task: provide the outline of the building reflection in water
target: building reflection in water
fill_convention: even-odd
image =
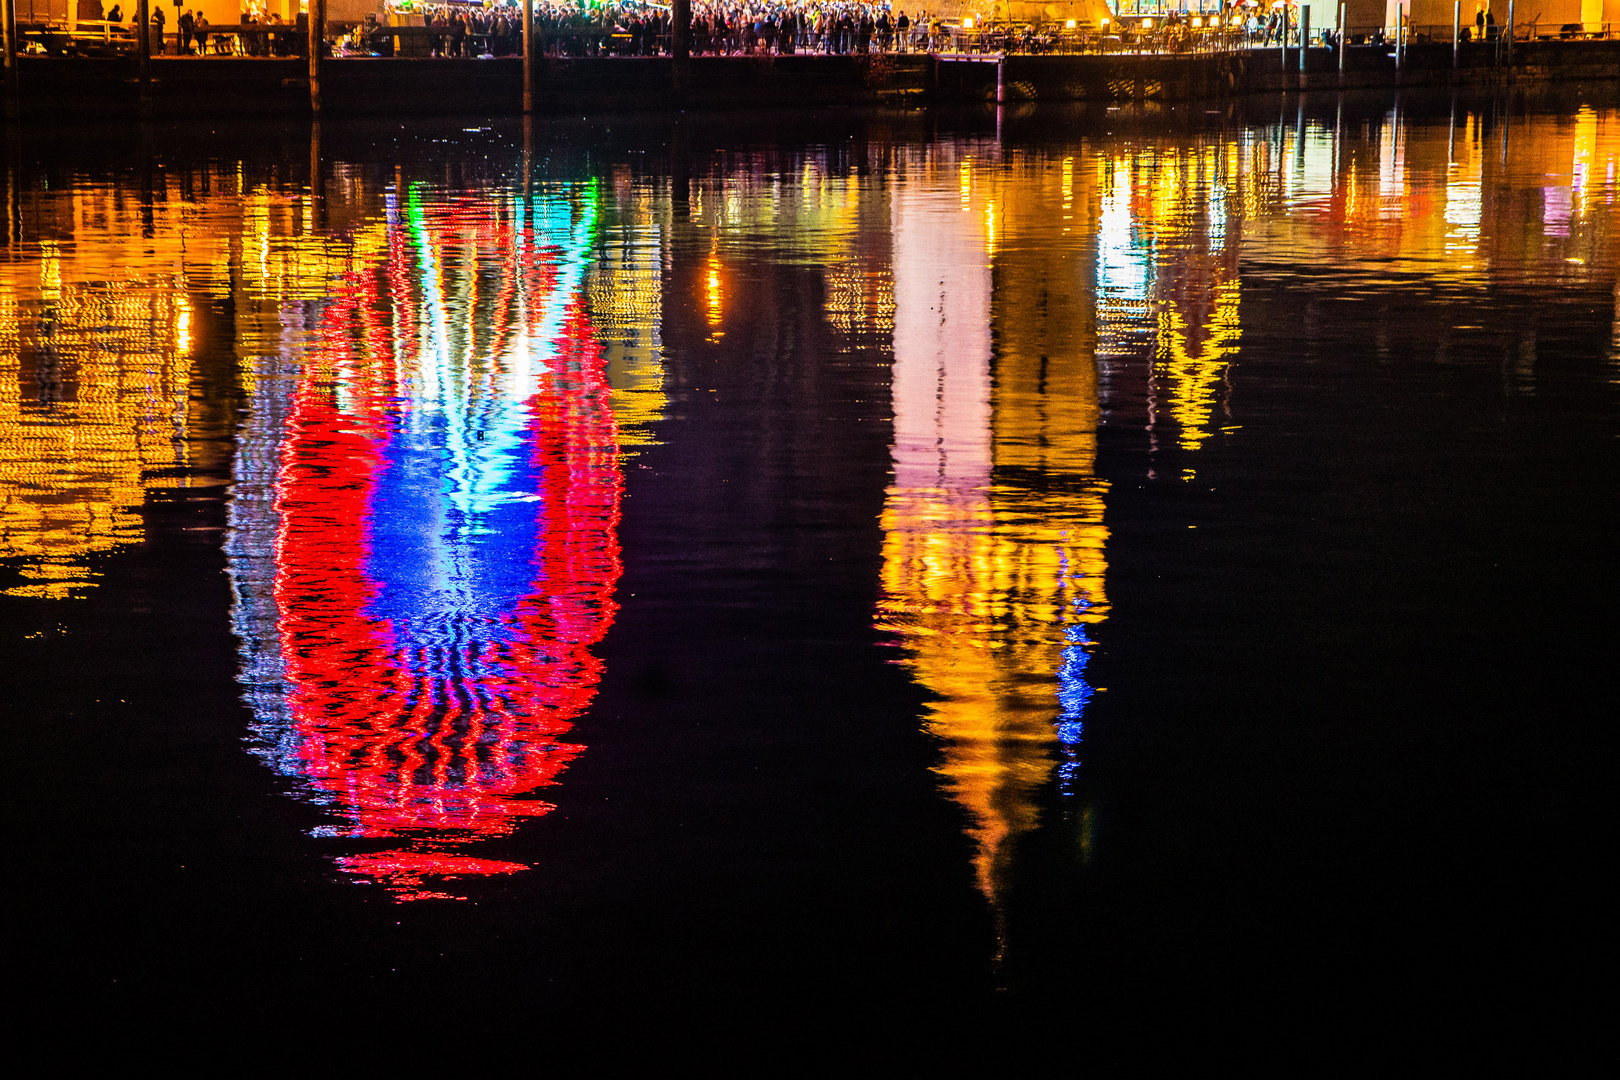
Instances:
[[[635,229],[605,230],[594,185],[526,197],[422,200],[411,188],[392,197],[369,260],[359,260],[320,311],[311,347],[300,359],[262,359],[240,448],[229,544],[246,693],[255,710],[260,752],[339,819],[320,833],[366,841],[337,861],[349,873],[381,882],[402,899],[448,896],[438,878],[519,871],[523,865],[466,851],[554,808],[537,796],[583,748],[567,734],[594,695],[603,666],[590,650],[613,622],[619,558],[620,442],[644,442],[661,400],[656,350],[641,331],[657,313],[658,257]],[[628,436],[621,429],[608,376],[611,361],[620,365]],[[612,328],[599,336],[587,301],[595,296]]]
[[[370,167],[330,164],[320,198],[271,169],[223,161],[134,179],[20,183],[8,166],[0,243],[0,551],[12,595],[65,598],[88,589],[100,557],[141,539],[144,502],[199,475],[204,408],[231,409],[230,394],[207,394],[199,373],[224,354],[242,394],[228,543],[246,695],[263,756],[331,810],[348,869],[408,897],[441,893],[439,877],[515,869],[499,846],[579,748],[569,734],[601,675],[591,649],[613,619],[621,456],[650,440],[664,405],[660,296],[669,268],[666,194],[627,165],[597,184],[504,195],[498,183],[419,191]],[[749,258],[823,266],[822,314],[839,334],[893,337],[894,481],[886,496],[881,611],[915,677],[936,695],[926,722],[941,741],[940,773],[971,821],[980,887],[998,902],[1018,836],[1034,827],[1042,787],[1076,792],[1092,635],[1105,615],[1105,484],[1095,476],[1099,424],[1139,425],[1183,478],[1235,423],[1228,415],[1233,364],[1244,334],[1283,334],[1304,355],[1310,305],[1344,299],[1413,305],[1368,321],[1371,334],[1444,351],[1452,333],[1489,334],[1516,389],[1534,390],[1537,326],[1502,326],[1489,290],[1586,289],[1606,315],[1620,310],[1611,241],[1620,135],[1613,109],[1508,119],[1488,108],[1410,123],[1393,111],[1341,123],[1303,117],[1217,136],[1121,139],[1055,149],[1005,150],[972,139],[876,149],[882,167],[867,173],[809,155],[768,181],[736,168],[692,188],[691,220],[709,230],[701,317],[711,330],[769,313],[737,310]],[[1466,313],[1467,325],[1431,327],[1434,298]],[[1282,286],[1305,310],[1267,311]]]
[[[1222,144],[1147,148],[1102,158],[1099,169],[1098,255],[1097,268],[1099,352],[1105,371],[1141,360],[1146,369],[1147,423],[1156,438],[1161,420],[1172,426],[1175,445],[1184,451],[1198,452],[1212,435],[1217,409],[1223,411],[1230,366],[1241,338],[1237,234],[1243,223],[1234,208],[1253,163],[1254,146],[1230,142]],[[1195,470],[1185,467],[1181,478],[1191,480]]]
[[[909,668],[935,696],[925,722],[942,743],[940,770],[950,794],[968,811],[978,884],[998,912],[1016,838],[1037,824],[1036,791],[1060,767],[1066,782],[1077,762],[1083,711],[1093,691],[1086,678],[1090,626],[1105,618],[1103,484],[1094,474],[1098,409],[1092,293],[1074,279],[1072,249],[1036,242],[1066,198],[1044,162],[1007,169],[971,153],[911,163],[893,198],[894,270],[894,479],[881,517],[885,538],[879,625],[895,633]]]
[[[1597,233],[1573,228],[1597,199],[1614,197],[1614,144],[1592,110],[1583,110],[1567,131],[1542,130],[1529,153],[1555,190],[1539,199],[1540,220],[1486,234],[1492,204],[1508,207],[1511,174],[1498,175],[1492,192],[1483,116],[1467,114],[1447,127],[1428,124],[1419,140],[1393,113],[1349,145],[1333,126],[1305,121],[1206,142],[1148,140],[1074,156],[961,144],[901,163],[893,190],[894,480],[881,518],[886,541],[878,625],[892,631],[918,681],[934,694],[926,725],[942,742],[940,770],[948,790],[969,814],[978,883],[999,916],[1019,836],[1035,828],[1042,786],[1075,793],[1085,708],[1095,692],[1086,675],[1095,624],[1105,619],[1105,483],[1095,475],[1102,388],[1108,388],[1110,422],[1145,427],[1151,457],[1172,456],[1190,482],[1198,453],[1233,431],[1229,385],[1243,337],[1239,245],[1264,268],[1334,266],[1346,283],[1399,272],[1449,290],[1476,288],[1487,278],[1523,281],[1587,264]],[[1538,233],[1558,243],[1550,251],[1516,252],[1508,244],[1539,241]],[[1087,812],[1081,810],[1079,847],[1088,849]]]
[[[33,281],[6,280],[0,290],[0,556],[16,558],[23,583],[5,590],[8,595],[60,598],[76,595],[96,580],[88,558],[142,538],[141,509],[153,485],[182,486],[187,482],[192,312],[181,280],[76,282],[62,267],[73,258],[53,242],[41,247]]]
[[[894,480],[883,511],[884,563],[879,625],[895,633],[907,665],[935,696],[926,723],[943,744],[939,768],[948,790],[968,813],[978,882],[999,920],[1019,836],[1037,827],[1042,786],[1076,794],[1086,708],[1096,692],[1088,674],[1095,626],[1107,618],[1105,482],[1095,474],[1103,381],[1137,386],[1150,428],[1168,417],[1180,451],[1197,451],[1211,436],[1217,394],[1239,340],[1234,181],[1240,167],[1238,147],[1209,145],[1072,156],[975,150],[911,163],[893,196],[894,364]],[[1075,813],[1082,858],[1090,846],[1090,809]]]

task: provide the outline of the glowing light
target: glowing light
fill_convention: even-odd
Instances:
[[[383,263],[344,276],[322,316],[313,354],[290,369],[260,371],[241,454],[227,551],[238,598],[232,620],[243,643],[243,693],[254,706],[259,753],[339,819],[317,835],[391,844],[338,856],[345,872],[383,884],[399,900],[451,898],[436,880],[519,872],[524,865],[455,850],[510,834],[520,821],[554,809],[532,793],[551,784],[584,747],[564,737],[594,696],[603,665],[590,651],[614,619],[619,562],[620,436],[602,353],[583,301],[598,221],[593,186],[556,197],[516,200],[475,217],[455,201],[425,205],[410,191],[391,227]]]
[[[976,21],[971,17],[963,18],[962,25],[964,29],[973,29]]]
[[[173,475],[187,460],[190,370],[186,335],[161,333],[163,325],[190,326],[180,281],[165,277],[91,285],[61,279],[61,260],[46,257],[47,273],[38,286],[0,288],[0,557],[14,558],[24,583],[5,590],[10,595],[60,599],[78,595],[97,581],[89,557],[141,539],[144,532],[140,510],[151,487],[186,482]]]
[[[1105,617],[1102,484],[1086,477],[1052,495],[994,478],[999,465],[1020,476],[1040,472],[1046,455],[1085,475],[1095,457],[1096,371],[1091,354],[1065,335],[1084,333],[1086,297],[1066,287],[1073,271],[1054,246],[1022,242],[1049,229],[1051,203],[1013,194],[988,202],[984,216],[955,213],[947,173],[934,191],[910,178],[894,199],[894,477],[880,518],[884,533],[882,587],[875,621],[903,647],[904,664],[935,697],[924,722],[942,744],[938,770],[947,789],[968,813],[977,879],[998,920],[1014,839],[1037,824],[1036,789],[1053,774],[1076,766],[1083,709],[1092,692],[1084,677],[1089,642],[1084,627]],[[991,228],[1006,236],[995,274],[1023,284],[1013,295],[997,296],[989,263],[976,253],[992,249]],[[1053,300],[1036,314],[1035,295]],[[1041,346],[1048,331],[1066,336]],[[1047,395],[1048,377],[1064,391]]]
[[[1241,291],[1236,280],[1216,285],[1214,307],[1208,326],[1202,328],[1202,345],[1193,345],[1187,323],[1174,302],[1168,302],[1160,309],[1156,371],[1169,379],[1169,413],[1181,428],[1179,443],[1186,450],[1197,451],[1208,438],[1218,388],[1233,357],[1238,351],[1241,332],[1239,315]]]
[[[1077,19],[1068,19],[1066,22],[1066,29],[1073,30],[1077,28]]]
[[[175,319],[176,331],[176,351],[181,354],[188,353],[191,348],[191,309],[182,294],[176,298],[176,315]]]
[[[717,254],[712,252],[706,265],[706,308],[707,320],[711,328],[718,327],[723,319],[723,296],[721,272],[721,265]]]

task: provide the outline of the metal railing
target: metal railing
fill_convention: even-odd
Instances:
[[[78,19],[70,26],[68,20],[64,18],[21,23],[18,27],[21,51],[57,56],[103,56],[130,53],[136,48],[137,40],[134,26],[102,20]]]

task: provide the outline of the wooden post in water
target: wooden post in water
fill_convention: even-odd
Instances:
[[[1452,81],[1456,84],[1456,72],[1461,66],[1461,57],[1463,57],[1463,0],[1452,0]]]
[[[1396,86],[1400,85],[1402,72],[1403,50],[1402,46],[1405,23],[1404,4],[1397,4],[1396,10],[1397,22],[1395,40],[1395,60]]]
[[[148,0],[136,0],[135,11],[137,46],[138,90],[139,99],[138,104],[140,115],[144,118],[150,117],[152,110],[151,79],[151,56],[150,13]]]
[[[521,20],[522,48],[522,110],[525,115],[531,114],[533,109],[534,54],[535,48],[533,28],[533,0],[523,0]]]
[[[1300,38],[1299,47],[1299,88],[1304,91],[1307,87],[1307,73],[1308,39],[1310,31],[1310,4],[1300,4],[1299,31]]]
[[[1509,0],[1506,33],[1506,57],[1510,75],[1513,61],[1514,0]]]
[[[3,91],[5,99],[5,118],[9,121],[17,120],[20,114],[19,85],[17,59],[17,29],[14,0],[0,0],[0,40],[0,49],[3,53],[4,81]]]
[[[1280,48],[1281,72],[1285,79],[1287,70],[1288,48],[1287,40],[1289,25],[1288,7],[1285,3],[1280,9]]]
[[[324,42],[326,0],[308,0],[308,68],[311,114],[318,120],[322,113],[321,65]]]
[[[1343,88],[1345,80],[1346,34],[1346,20],[1347,10],[1346,3],[1341,2],[1338,7],[1337,46],[1338,50],[1338,80],[1340,88]]]
[[[684,96],[687,90],[689,69],[691,23],[692,17],[690,0],[671,0],[672,32],[671,47],[673,87],[678,98]]]

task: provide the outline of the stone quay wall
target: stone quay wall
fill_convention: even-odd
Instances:
[[[535,64],[534,110],[543,114],[583,114],[654,110],[884,105],[893,107],[939,103],[1208,100],[1288,90],[1456,85],[1474,87],[1620,80],[1620,40],[1517,42],[1510,61],[1496,44],[1464,45],[1455,62],[1450,44],[1414,44],[1397,68],[1391,48],[1349,47],[1342,61],[1331,49],[1309,49],[1301,73],[1298,50],[1259,49],[1191,55],[1095,54],[966,59],[922,54],[854,56],[693,57],[681,71],[670,58],[543,59]],[[150,81],[143,87],[133,58],[55,58],[18,56],[17,101],[22,117],[300,115],[311,111],[306,59],[151,58]],[[323,114],[389,116],[520,113],[522,106],[522,59],[326,59],[321,66]]]

